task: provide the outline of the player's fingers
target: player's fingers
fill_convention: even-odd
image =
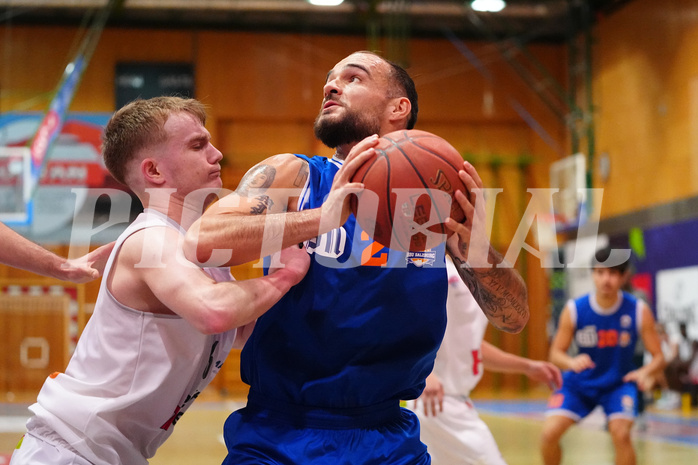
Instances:
[[[466,234],[467,234],[468,230],[463,224],[459,223],[450,217],[445,220],[444,224],[447,228],[455,233],[461,237]]]
[[[362,165],[363,163],[376,154],[376,149],[373,147],[366,147],[366,148],[355,153],[352,157],[345,160],[344,167],[348,167],[355,168]]]
[[[478,183],[476,179],[472,176],[471,172],[461,169],[458,174],[459,177],[466,188],[468,197],[471,197],[471,200],[474,204],[475,197],[477,192],[482,189],[482,185]]]
[[[483,182],[474,166],[469,162],[465,160],[464,165],[464,171],[466,171],[474,181],[476,186],[476,187],[481,188],[485,187],[484,186]]]
[[[464,170],[460,170],[458,173],[459,178],[465,186],[468,193],[477,189],[477,185],[475,181],[472,177],[468,172]]]
[[[559,389],[562,385],[562,376],[560,371],[556,368],[553,371],[553,381],[554,389]]]
[[[459,189],[455,191],[454,196],[455,199],[465,215],[464,222],[472,220],[474,211],[474,204],[471,200],[465,193]]]
[[[335,178],[338,182],[344,182],[349,181],[360,167],[376,154],[374,147],[360,152],[353,158],[351,160],[347,159],[337,174]]]
[[[433,416],[436,416],[437,414],[436,400],[433,396],[431,399],[431,411]]]
[[[378,145],[378,135],[374,134],[364,139],[355,145],[350,151],[345,161],[348,162],[354,159],[367,150],[373,148]]]
[[[341,190],[347,194],[354,194],[359,193],[365,189],[365,185],[363,183],[357,182],[352,182],[344,185]]]

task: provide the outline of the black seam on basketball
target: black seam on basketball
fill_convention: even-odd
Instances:
[[[435,201],[428,184],[422,176],[416,165],[412,161],[402,148],[402,145],[393,145],[401,153],[411,166],[414,173],[416,174],[430,199],[432,208],[435,204]],[[435,138],[432,136],[424,135],[426,136],[409,137],[405,139],[417,147],[445,162],[449,167],[453,168],[457,176],[459,170],[454,168],[448,159],[440,155],[436,152],[415,142],[415,139],[420,138]],[[448,216],[442,217],[441,213],[438,208],[436,209],[437,218],[442,226],[440,227],[441,233],[447,233],[447,228],[443,224],[446,218],[450,217],[451,211],[448,212]],[[455,200],[451,194],[452,200],[451,209]],[[392,215],[391,217],[391,224],[392,222]]]
[[[362,177],[361,178],[358,182],[359,182],[363,183],[365,180],[367,175],[375,164],[376,164],[379,159],[379,157],[375,157],[374,159],[370,160],[371,161],[366,163],[370,163],[365,170]]]
[[[428,183],[426,183],[420,172],[415,164],[405,152],[402,147],[402,145],[394,145],[407,161],[411,167],[413,172],[417,176],[430,199],[432,208],[435,204],[435,201]],[[442,218],[439,209],[435,209],[439,223],[443,225],[446,218]],[[406,244],[403,244],[398,241],[400,246],[404,249],[409,250],[409,249],[413,235],[409,237],[410,243]],[[441,226],[441,232],[443,233],[447,232],[445,226]],[[391,233],[393,229],[392,212],[391,213]],[[424,148],[415,144],[413,144],[421,148]],[[414,215],[412,219],[414,222]],[[431,153],[433,152],[429,151],[427,152]]]
[[[457,174],[460,170],[460,167],[455,167],[453,166],[448,158],[443,156],[429,148],[419,144],[417,142],[413,142],[414,145],[431,154],[435,156],[445,162],[454,169]],[[424,138],[426,137],[421,137]]]
[[[386,178],[388,182],[386,182],[386,197],[388,212],[388,219],[391,232],[390,243],[395,235],[394,234],[394,214],[392,206],[391,188],[390,190],[391,182],[391,170],[390,159],[387,152],[391,148],[401,149],[398,141],[392,139],[384,136],[383,139],[388,141],[392,144],[382,149],[376,150],[386,159]],[[382,244],[389,248],[390,244]],[[399,246],[403,246],[400,242]]]

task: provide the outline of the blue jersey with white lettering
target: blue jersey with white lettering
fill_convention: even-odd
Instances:
[[[352,409],[375,405],[390,400],[398,401],[418,397],[423,389],[445,330],[447,281],[444,257],[445,245],[425,254],[409,254],[388,249],[372,241],[357,225],[352,214],[343,226],[306,243],[312,258],[310,268],[305,278],[257,321],[255,328],[241,355],[241,378],[251,386],[251,395],[290,405],[300,405],[331,409]],[[299,210],[320,207],[329,192],[334,178],[342,163],[338,160],[297,155],[309,163],[309,178],[299,201]]]
[[[585,388],[596,389],[610,388],[623,384],[623,376],[636,368],[633,358],[636,343],[639,335],[640,315],[639,301],[629,293],[619,292],[619,297],[616,305],[609,309],[602,309],[597,303],[593,293],[569,302],[568,307],[575,327],[574,340],[580,353],[587,353],[595,364],[595,368],[576,373],[569,371],[564,374],[563,384],[572,383],[579,391]]]

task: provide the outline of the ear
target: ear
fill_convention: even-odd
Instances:
[[[391,122],[395,122],[403,120],[409,120],[411,109],[411,104],[410,100],[406,97],[399,97],[393,98],[388,106],[388,110],[390,113],[389,118]]]
[[[142,160],[140,167],[144,180],[147,184],[160,185],[164,184],[165,180],[164,174],[160,171],[157,160],[150,158],[146,158]]]

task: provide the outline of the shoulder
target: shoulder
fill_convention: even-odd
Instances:
[[[582,311],[588,308],[591,309],[591,302],[592,294],[586,294],[576,298],[568,300],[566,306],[576,313],[581,310]]]
[[[130,264],[138,264],[158,258],[170,257],[179,241],[181,236],[180,232],[171,227],[163,225],[147,227],[137,230],[128,236],[123,242],[119,250],[119,255],[120,261]]]
[[[280,153],[272,156],[264,160],[253,167],[248,172],[252,171],[256,168],[262,166],[270,166],[275,168],[278,170],[286,170],[296,168],[300,166],[309,164],[306,157],[302,157],[292,153]]]
[[[639,305],[643,300],[632,294],[626,291],[622,291],[622,294],[624,299],[632,304],[636,304]]]
[[[245,193],[253,189],[264,190],[272,187],[277,188],[301,187],[307,178],[308,166],[308,162],[304,159],[290,153],[284,153],[275,155],[264,160],[251,168],[247,172],[243,177],[236,191],[240,193]]]

